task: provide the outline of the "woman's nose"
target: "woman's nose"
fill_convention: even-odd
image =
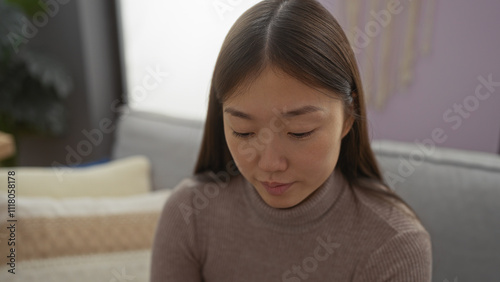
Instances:
[[[258,167],[262,170],[267,172],[284,171],[287,169],[287,160],[283,153],[283,148],[276,135],[272,140],[263,145],[264,148],[258,153],[259,157],[258,163]]]

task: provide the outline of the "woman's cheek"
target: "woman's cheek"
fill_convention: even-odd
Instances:
[[[326,136],[317,136],[319,137],[306,148],[306,152],[302,152],[300,155],[302,156],[300,162],[302,167],[306,170],[310,171],[311,174],[319,173],[322,170],[328,169],[336,164],[339,150],[339,146],[333,136]]]
[[[252,160],[254,160],[256,156],[256,152],[253,148],[249,146],[248,142],[244,141],[236,140],[226,140],[231,154],[236,165],[241,172],[247,172]]]

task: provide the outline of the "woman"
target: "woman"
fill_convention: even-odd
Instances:
[[[269,0],[258,3],[242,15],[229,32],[223,44],[214,70],[204,136],[198,161],[195,168],[195,176],[182,182],[166,203],[157,228],[153,248],[151,281],[429,281],[431,276],[431,245],[429,236],[412,211],[383,181],[368,140],[362,84],[353,52],[343,31],[331,14],[315,0]]]

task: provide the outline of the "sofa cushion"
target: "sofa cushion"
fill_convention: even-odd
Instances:
[[[137,155],[126,158],[116,159],[107,163],[83,167],[28,167],[0,168],[0,179],[1,183],[7,183],[7,172],[11,170],[15,172],[14,178],[17,186],[16,192],[17,196],[48,196],[57,198],[68,197],[79,197],[86,196],[90,197],[109,196],[124,196],[144,193],[151,190],[150,162],[146,157]]]

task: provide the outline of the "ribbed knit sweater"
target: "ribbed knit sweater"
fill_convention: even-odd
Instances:
[[[335,170],[325,183],[301,203],[291,208],[279,209],[268,206],[262,199],[253,186],[240,175],[232,178],[229,182],[202,182],[188,179],[180,183],[165,204],[157,226],[152,252],[151,281],[177,282],[281,281],[288,282],[313,281],[431,281],[431,244],[429,235],[416,219],[400,208],[355,189],[351,189],[340,172]]]

